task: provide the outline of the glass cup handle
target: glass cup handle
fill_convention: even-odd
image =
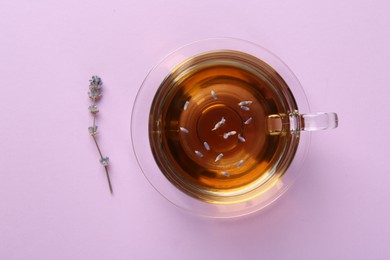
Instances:
[[[332,112],[328,113],[322,112],[317,112],[319,113],[301,114],[300,117],[300,130],[303,131],[312,131],[323,130],[332,129],[338,127],[338,118],[337,114]]]
[[[330,129],[336,128],[338,125],[338,117],[336,113],[326,113],[322,112],[305,114],[301,114],[300,115],[298,111],[294,111],[288,114],[275,114],[269,115],[267,119],[266,126],[269,135],[277,135],[284,134],[289,131],[291,132],[304,131],[314,131]]]

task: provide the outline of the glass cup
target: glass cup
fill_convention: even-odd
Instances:
[[[270,204],[287,191],[297,177],[308,150],[311,131],[336,128],[338,123],[337,115],[333,113],[311,113],[304,91],[294,74],[280,59],[269,51],[255,44],[243,40],[228,38],[217,38],[198,41],[180,48],[165,57],[146,77],[137,95],[132,112],[131,125],[131,135],[135,154],[139,165],[146,178],[158,192],[175,205],[185,210],[206,216],[223,218],[241,216],[260,210]]]

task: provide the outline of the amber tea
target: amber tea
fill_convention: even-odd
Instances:
[[[154,157],[163,174],[171,183],[190,196],[213,203],[231,203],[237,201],[248,200],[252,197],[261,194],[260,190],[278,181],[291,162],[298,145],[299,132],[290,131],[288,116],[298,109],[295,101],[286,83],[272,67],[255,57],[241,52],[220,50],[201,54],[189,59],[175,68],[161,84],[154,98],[150,112],[149,127],[149,138]]]

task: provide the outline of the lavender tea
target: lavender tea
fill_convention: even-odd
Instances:
[[[241,52],[223,50],[201,54],[189,59],[172,70],[161,84],[154,98],[149,117],[149,138],[154,157],[162,172],[171,183],[190,196],[203,200],[216,203],[228,202],[230,197],[242,196],[246,199],[251,199],[243,195],[254,190],[259,189],[266,183],[277,182],[291,162],[298,145],[299,133],[290,132],[288,115],[298,109],[295,101],[286,83],[272,67],[255,57]]]

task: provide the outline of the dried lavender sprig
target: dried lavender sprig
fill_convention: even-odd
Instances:
[[[92,76],[92,78],[90,81],[88,96],[92,100],[92,104],[88,108],[90,112],[93,116],[93,125],[88,128],[89,132],[93,139],[99,153],[100,157],[100,163],[104,166],[111,195],[113,192],[108,170],[109,162],[109,157],[103,155],[96,139],[98,125],[97,127],[96,122],[96,117],[99,110],[96,104],[96,102],[102,95],[101,86],[102,88],[102,81],[100,77],[96,76]]]

